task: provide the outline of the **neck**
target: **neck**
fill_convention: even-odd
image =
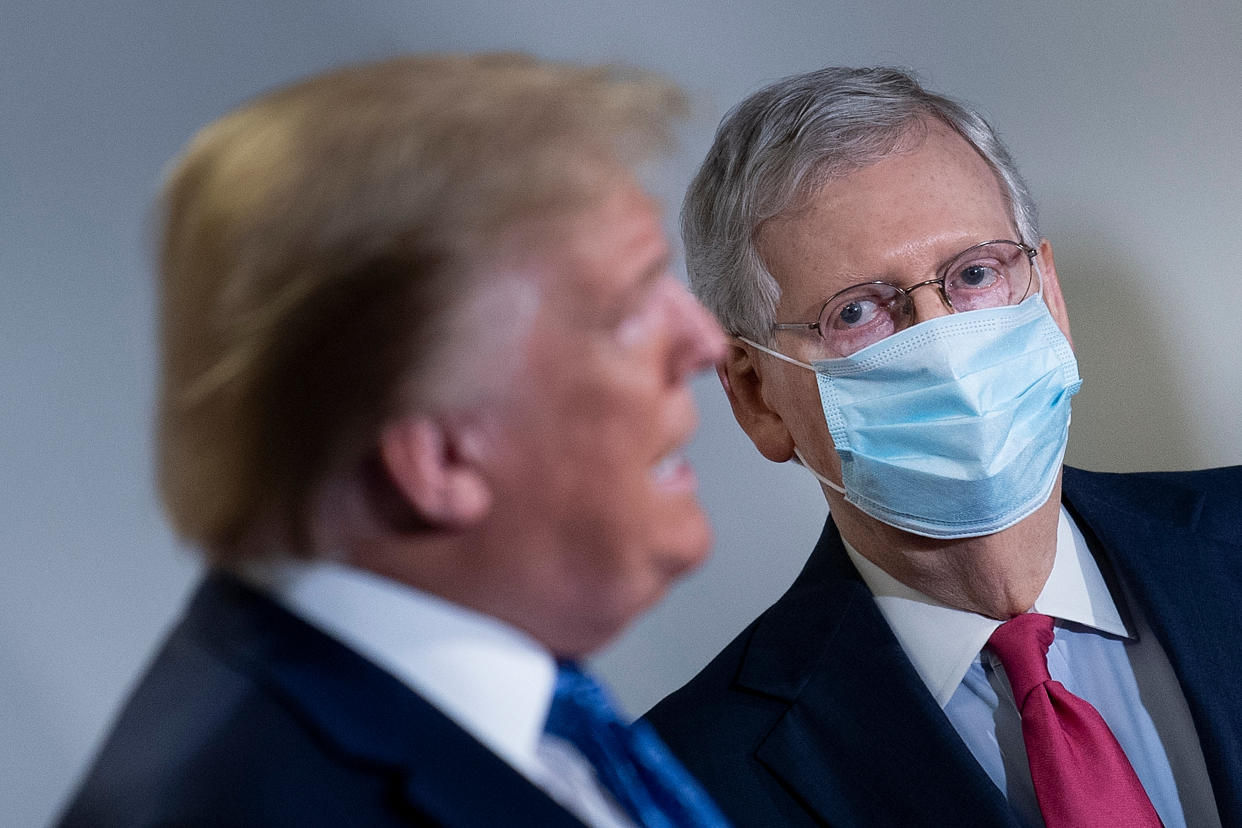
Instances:
[[[1002,620],[1030,610],[1051,573],[1056,551],[1060,493],[1059,481],[1048,501],[1034,513],[1007,530],[980,537],[954,540],[925,539],[877,522],[837,497],[830,508],[841,534],[862,555],[902,583],[946,605]]]

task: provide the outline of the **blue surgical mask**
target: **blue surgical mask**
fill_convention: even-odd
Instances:
[[[1048,499],[1055,484],[1067,443],[1071,398],[1082,384],[1072,350],[1038,293],[1017,305],[951,314],[916,324],[846,357],[803,363],[745,339],[751,346],[816,372],[825,419],[842,465],[843,488],[802,462],[822,483],[844,494],[847,501],[881,522],[922,536],[947,539],[979,536],[1003,530],[1031,514]]]

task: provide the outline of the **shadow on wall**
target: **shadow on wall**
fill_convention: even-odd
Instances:
[[[1071,330],[1084,386],[1075,401],[1066,463],[1100,471],[1170,470],[1188,467],[1196,453],[1196,440],[1171,360],[1169,320],[1160,318],[1152,287],[1160,282],[1159,274],[1146,274],[1130,252],[1097,244],[1088,246],[1069,241],[1054,246],[1057,269],[1069,311]],[[1073,237],[1086,239],[1103,238],[1089,228],[1078,228]]]

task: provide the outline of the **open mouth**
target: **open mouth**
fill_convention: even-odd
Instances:
[[[697,487],[697,479],[682,446],[662,458],[652,469],[652,478],[658,488],[669,494],[692,493]]]

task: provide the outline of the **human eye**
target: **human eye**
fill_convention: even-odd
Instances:
[[[834,297],[825,306],[821,315],[821,333],[835,351],[841,355],[846,355],[890,335],[901,327],[899,318],[903,315],[900,294],[894,287],[881,283],[856,286]]]
[[[673,284],[672,276],[645,283],[632,290],[617,311],[615,323],[612,327],[612,334],[619,345],[630,347],[640,344],[650,338],[662,318],[662,309],[667,305],[667,297]]]
[[[1026,248],[1012,241],[994,241],[978,245],[964,252],[946,270],[944,280],[945,291],[956,308],[961,301],[959,310],[974,307],[990,307],[1008,303],[1013,297],[1024,295],[1030,279],[1031,266]]]
[[[872,322],[879,311],[879,306],[873,297],[856,297],[846,299],[834,304],[827,315],[833,329],[850,329],[862,327]]]
[[[954,272],[949,274],[947,287],[969,290],[984,290],[992,288],[999,282],[1004,281],[1004,274],[993,261],[972,261],[956,268]]]
[[[859,285],[847,289],[833,296],[825,306],[821,314],[821,323],[834,330],[859,330],[884,322],[893,316],[894,306],[901,300],[899,291],[886,283],[879,282]]]
[[[965,256],[952,264],[945,276],[945,292],[954,308],[959,311],[997,307],[1010,304],[1013,291],[1015,269],[1018,265],[1014,254],[1020,254],[1020,249],[1016,247],[1010,252],[1007,245],[995,243],[974,248]]]

